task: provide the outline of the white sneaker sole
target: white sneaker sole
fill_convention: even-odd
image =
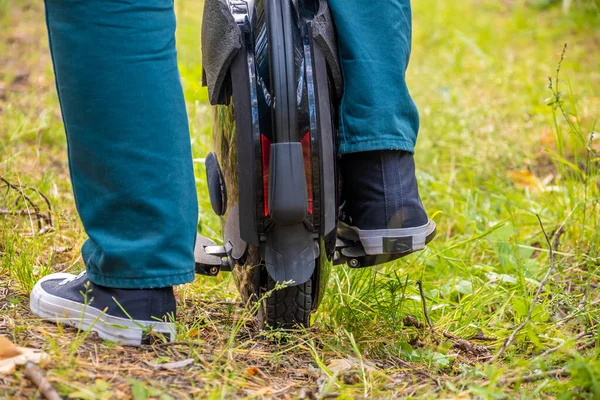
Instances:
[[[160,334],[170,341],[175,341],[175,327],[174,323],[154,321],[140,321],[111,316],[99,309],[84,304],[59,297],[46,292],[41,285],[47,279],[43,277],[33,288],[30,298],[30,307],[32,312],[45,320],[74,327],[84,331],[90,330],[98,333],[99,338],[113,342],[120,342],[125,345],[136,346],[146,344],[145,339],[154,334]],[[47,278],[60,279],[63,275],[53,274]],[[65,274],[64,278],[69,278],[72,274]]]

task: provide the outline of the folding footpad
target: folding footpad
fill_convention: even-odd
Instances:
[[[436,224],[430,220],[425,226],[412,228],[361,231],[342,222],[338,224],[338,236],[334,261],[334,265],[345,264],[352,268],[361,268],[386,263],[421,250],[436,236]]]
[[[356,242],[345,240],[338,238],[336,244],[336,250],[334,256],[334,265],[346,264],[349,268],[363,268],[383,264],[397,259],[413,253],[413,250],[402,253],[396,253],[372,255],[367,255],[360,241]]]
[[[230,249],[226,246],[219,246],[213,241],[200,235],[197,235],[195,249],[194,248],[195,264],[195,270],[197,274],[212,276],[216,276],[221,270],[226,271],[231,271],[228,255]]]

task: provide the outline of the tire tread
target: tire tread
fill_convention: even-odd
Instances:
[[[271,328],[282,329],[292,329],[310,326],[310,316],[312,309],[312,278],[303,284],[296,286],[288,286],[278,290],[273,291],[269,297],[265,300],[266,312],[267,326]],[[268,291],[272,291],[276,284],[269,276],[268,283]]]

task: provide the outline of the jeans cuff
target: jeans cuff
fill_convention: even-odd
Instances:
[[[348,143],[347,141],[339,144],[338,154],[341,155],[351,153],[381,150],[400,150],[414,153],[414,143],[401,139],[368,140]]]
[[[111,288],[132,289],[147,289],[167,287],[179,285],[191,282],[195,279],[195,273],[193,272],[174,275],[150,277],[131,278],[123,277],[108,277],[94,272],[87,268],[88,277],[93,283],[97,285]]]

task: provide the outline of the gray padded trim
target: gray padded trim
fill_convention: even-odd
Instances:
[[[336,91],[337,97],[341,98],[343,87],[343,79],[340,64],[338,52],[336,33],[334,24],[328,4],[326,0],[319,0],[319,10],[312,23],[312,31],[314,40],[323,52],[328,65],[331,71]]]
[[[370,255],[390,254],[399,253],[409,253],[423,249],[428,242],[432,240],[436,232],[436,223],[430,219],[427,224],[417,227],[390,229],[368,230],[361,230],[357,228],[340,221],[338,225],[338,234],[339,238],[353,242],[361,241],[362,249],[355,246],[342,253],[349,257],[360,257],[360,251],[364,250],[365,254]]]
[[[201,39],[202,41],[203,85],[208,87],[209,100],[212,105],[227,103],[231,88],[226,87],[230,83],[225,81],[230,65],[242,46],[242,37],[241,32],[233,17],[225,0],[205,0]]]

